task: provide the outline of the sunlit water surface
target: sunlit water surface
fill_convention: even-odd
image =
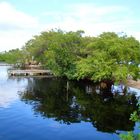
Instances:
[[[130,131],[139,132],[138,125],[128,119],[130,115],[136,108],[136,101],[128,102],[128,97],[122,97],[118,96],[117,98],[107,101],[104,101],[101,96],[97,94],[95,86],[91,83],[87,83],[71,81],[53,78],[36,78],[22,77],[8,78],[7,73],[8,66],[0,66],[0,140],[119,140],[119,133],[124,133],[129,130]]]

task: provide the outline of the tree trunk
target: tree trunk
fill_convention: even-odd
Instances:
[[[100,91],[104,99],[105,98],[112,97],[113,96],[112,89],[111,91],[113,84],[114,86],[114,82],[111,80],[104,80],[100,82]]]

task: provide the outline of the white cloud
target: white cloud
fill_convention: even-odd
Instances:
[[[10,107],[10,105],[16,101],[19,97],[20,96],[16,93],[19,91],[21,92],[25,90],[25,86],[26,88],[28,83],[27,78],[25,81],[25,79],[20,81],[12,80],[8,79],[8,80],[6,79],[7,75],[7,67],[6,70],[4,66],[4,70],[1,70],[0,79],[1,80],[0,83],[0,108],[6,108]],[[13,87],[11,88],[8,87]]]
[[[24,13],[15,9],[13,6],[8,3],[4,2],[3,2],[1,3],[0,4],[0,24],[4,24],[3,25],[12,27],[13,27],[13,26],[18,28],[16,29],[24,28],[22,29],[27,28],[33,28],[38,26],[37,18],[36,20],[35,18]]]
[[[17,31],[12,30],[14,31],[0,31],[0,51],[3,51],[17,48],[21,48],[25,43],[27,41],[32,37],[32,33],[31,33],[27,31],[17,30],[19,31],[15,30]]]
[[[39,23],[37,19],[22,12],[17,10],[17,9],[10,4],[6,2],[1,2],[0,5],[0,51],[9,50],[15,48],[21,48],[24,44],[25,42],[31,38],[34,33],[36,33],[39,27]]]
[[[125,11],[127,9],[121,6],[99,6],[91,4],[78,4],[76,5],[72,5],[68,6],[73,10],[73,14],[74,13],[81,17],[90,16],[88,15],[93,16],[97,16],[95,17],[100,16],[104,16],[109,14],[113,14],[119,12]]]
[[[67,31],[72,30],[76,30],[81,29],[85,31],[87,35],[97,35],[103,32],[107,31],[122,32],[122,31],[128,33],[128,35],[133,35],[138,39],[140,40],[140,31],[134,29],[137,27],[138,28],[140,23],[140,19],[137,19],[133,18],[133,15],[132,10],[126,7],[122,6],[99,6],[91,4],[79,4],[75,5],[71,5],[65,8],[68,9],[64,12],[57,12],[59,11],[47,12],[45,13],[48,18],[52,16],[55,23],[51,23],[48,27],[53,28],[53,27],[57,27]]]
[[[28,41],[34,35],[44,30],[59,28],[66,31],[75,31],[81,29],[85,31],[87,36],[88,35],[94,35],[92,36],[98,35],[103,32],[107,31],[122,32],[126,32],[127,35],[131,35],[135,37],[140,40],[140,32],[139,28],[140,20],[139,18],[134,18],[133,13],[133,11],[127,7],[121,6],[101,6],[90,4],[78,4],[65,6],[65,11],[59,11],[55,10],[44,13],[42,17],[34,17],[27,14],[18,10],[10,4],[5,2],[1,2],[0,5],[0,51],[9,50],[9,49],[18,48],[22,47],[26,41]],[[43,21],[42,23],[40,22]]]

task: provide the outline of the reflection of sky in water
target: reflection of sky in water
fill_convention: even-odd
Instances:
[[[17,93],[18,91],[22,91],[25,87],[26,84],[27,86],[27,80],[24,79],[20,81],[18,81],[15,79],[16,80],[10,79],[12,80],[6,78],[8,78],[7,76],[7,72],[6,70],[7,68],[3,66],[0,70],[0,107],[7,108],[5,107],[9,107],[9,105],[17,99],[18,99],[18,95]]]
[[[130,91],[131,91],[135,92],[137,97],[140,97],[140,89],[132,88],[131,86]]]
[[[133,87],[128,87],[128,91],[129,93],[133,93],[137,96],[135,97],[140,97],[140,89],[132,88]],[[122,89],[120,90],[119,86],[114,86],[114,90],[113,88],[114,91],[119,91],[119,93],[122,93],[124,91]],[[114,93],[114,92],[113,91],[113,93]]]

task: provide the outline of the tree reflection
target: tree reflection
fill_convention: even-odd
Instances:
[[[104,99],[102,95],[98,92],[98,85],[95,85],[92,83],[69,81],[62,79],[50,78],[52,79],[40,78],[42,79],[35,78],[33,79],[28,79],[28,85],[25,91],[20,93],[21,100],[28,104],[31,104],[36,114],[40,114],[44,117],[53,118],[57,121],[68,124],[82,122],[80,121],[91,122],[99,131],[110,132],[114,132],[117,130],[126,130],[124,131],[133,130],[134,122],[129,120],[131,113],[136,109],[136,105],[137,101],[134,95],[128,95],[122,96],[118,95],[114,97]]]

